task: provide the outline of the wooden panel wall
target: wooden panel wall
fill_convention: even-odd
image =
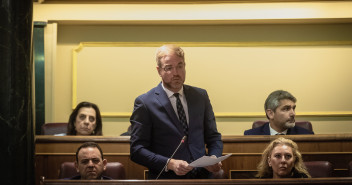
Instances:
[[[116,161],[120,162],[125,166],[127,179],[144,179],[144,171],[146,168],[131,161],[129,157],[129,136],[114,137],[94,136],[85,137],[75,136],[36,136],[36,173],[37,185],[41,176],[45,176],[48,179],[58,179],[60,163],[67,161],[73,161],[76,150],[81,144],[87,141],[93,141],[99,143],[104,152],[104,156],[107,160],[112,162]],[[352,134],[341,134],[339,135],[308,135],[284,136],[296,141],[305,161],[329,161],[333,164],[334,170],[334,176],[347,176],[347,163],[352,160]],[[223,154],[233,153],[231,157],[223,162],[223,169],[231,178],[230,171],[255,170],[257,165],[261,158],[261,153],[269,142],[278,136],[223,136],[224,147]]]

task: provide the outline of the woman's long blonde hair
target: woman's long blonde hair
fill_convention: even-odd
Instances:
[[[269,167],[268,160],[271,155],[274,148],[279,145],[284,145],[288,146],[292,148],[293,157],[295,158],[294,167],[294,168],[298,173],[302,173],[306,175],[310,178],[311,177],[306,168],[303,162],[302,156],[300,152],[298,150],[298,145],[293,141],[292,140],[281,137],[278,138],[274,140],[267,146],[262,155],[262,158],[260,162],[257,167],[258,171],[258,173],[255,177],[263,178],[272,177],[273,175],[273,171],[271,167]]]

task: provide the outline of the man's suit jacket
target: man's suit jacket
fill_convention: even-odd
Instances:
[[[182,125],[179,120],[164,89],[163,89],[161,83],[159,85],[148,92],[136,98],[134,106],[134,110],[130,119],[132,125],[131,144],[130,152],[132,161],[147,167],[149,170],[149,177],[153,178],[157,176],[173,153],[179,144],[184,135]],[[189,163],[205,155],[214,155],[218,157],[222,155],[223,144],[221,138],[221,134],[217,131],[215,117],[206,90],[186,85],[183,86],[185,96],[187,101],[189,118],[189,134],[186,140],[180,147],[173,158],[183,160]],[[169,169],[169,172],[164,172],[160,178],[184,178],[177,175]],[[208,154],[206,153],[205,146],[208,148]]]
[[[270,135],[269,121],[263,125],[263,126],[252,129],[246,130],[244,133],[244,135]],[[315,133],[304,128],[297,126],[292,127],[294,128],[289,128],[286,135],[298,135],[309,134],[313,134]]]

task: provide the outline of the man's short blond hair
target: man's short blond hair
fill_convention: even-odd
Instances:
[[[168,45],[164,45],[158,48],[156,52],[156,61],[158,66],[161,67],[161,59],[168,55],[169,54],[175,54],[179,57],[183,59],[184,63],[185,61],[184,52],[181,47],[178,46],[173,44],[166,44]]]

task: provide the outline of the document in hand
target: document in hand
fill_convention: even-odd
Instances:
[[[203,167],[213,165],[228,158],[228,157],[232,155],[233,154],[227,154],[227,155],[219,157],[220,158],[217,158],[209,156],[204,156],[196,160],[189,164],[189,166],[196,167]]]

